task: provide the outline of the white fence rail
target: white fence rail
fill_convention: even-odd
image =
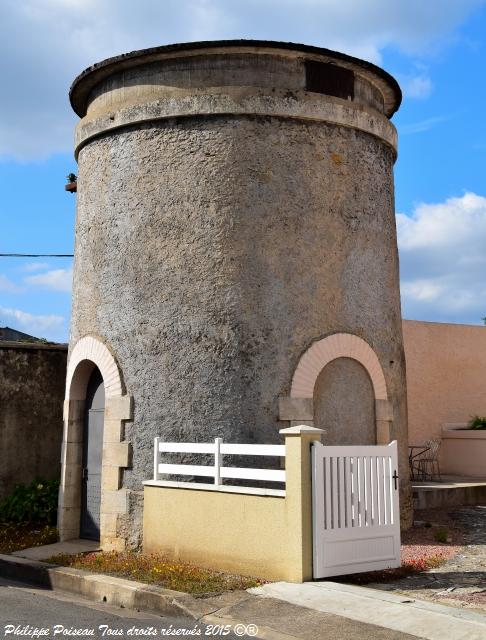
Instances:
[[[247,456],[258,456],[285,457],[285,445],[239,444],[224,444],[222,438],[216,438],[213,443],[187,443],[165,442],[160,438],[155,438],[154,445],[154,482],[162,482],[162,475],[182,475],[208,477],[213,479],[214,488],[221,487],[224,479],[250,480],[285,483],[285,470],[223,466],[222,457],[230,455]],[[161,454],[169,453],[209,454],[215,457],[212,465],[175,464],[161,462]]]

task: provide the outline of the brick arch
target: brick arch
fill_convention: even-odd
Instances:
[[[325,366],[335,359],[343,357],[354,359],[364,367],[370,377],[375,395],[375,400],[388,400],[385,377],[377,355],[365,340],[356,335],[344,333],[336,333],[313,343],[302,356],[293,375],[290,396],[296,398],[313,398],[314,389],[318,376]]]
[[[70,356],[67,370],[66,385],[66,400],[75,399],[84,399],[85,391],[85,375],[83,375],[86,365],[81,365],[85,361],[92,363],[98,367],[103,378],[105,389],[105,398],[111,398],[123,395],[123,383],[119,368],[114,357],[106,345],[94,337],[90,336],[85,336],[78,341],[74,347]]]
[[[328,363],[341,357],[354,359],[364,367],[371,379],[375,400],[376,437],[378,444],[390,443],[393,418],[393,406],[389,401],[384,373],[376,354],[366,341],[356,335],[344,333],[336,333],[313,343],[301,357],[292,378],[290,395],[279,397],[279,420],[290,421],[291,426],[303,424],[314,426],[314,388],[320,373]]]

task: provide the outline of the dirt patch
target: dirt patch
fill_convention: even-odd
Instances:
[[[50,544],[58,541],[58,533],[56,528],[48,525],[41,525],[37,526],[30,524],[4,523],[0,523],[0,554],[8,554],[31,547]]]

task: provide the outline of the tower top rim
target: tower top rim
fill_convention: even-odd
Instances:
[[[74,80],[69,91],[69,97],[72,108],[80,118],[86,115],[92,89],[101,81],[113,74],[142,65],[186,54],[223,54],[238,50],[250,54],[277,52],[285,53],[306,54],[314,57],[319,56],[336,61],[370,78],[379,85],[384,97],[384,113],[390,119],[398,109],[402,99],[402,92],[396,79],[382,68],[372,63],[347,54],[316,46],[295,43],[266,40],[236,39],[232,40],[222,40],[176,43],[133,51],[105,59],[90,66],[81,72]]]

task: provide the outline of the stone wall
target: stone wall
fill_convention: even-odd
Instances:
[[[292,375],[303,351],[318,337],[341,331],[362,336],[380,356],[394,410],[395,436],[402,440],[405,432],[404,382],[393,203],[391,194],[393,156],[391,150],[368,134],[334,126],[278,120],[225,117],[160,123],[122,131],[92,142],[80,151],[75,276],[73,295],[72,342],[86,335],[102,336],[117,357],[128,392],[134,397],[134,423],[127,423],[125,436],[133,445],[133,469],[125,473],[125,486],[138,490],[151,472],[153,439],[157,435],[176,441],[206,441],[222,435],[227,441],[276,442],[278,435],[278,396],[289,394]]]
[[[24,483],[29,482],[37,476],[48,479],[59,477],[63,423],[62,415],[65,386],[67,347],[63,345],[44,345],[9,342],[0,342],[0,498],[8,494],[16,483],[20,482]]]

